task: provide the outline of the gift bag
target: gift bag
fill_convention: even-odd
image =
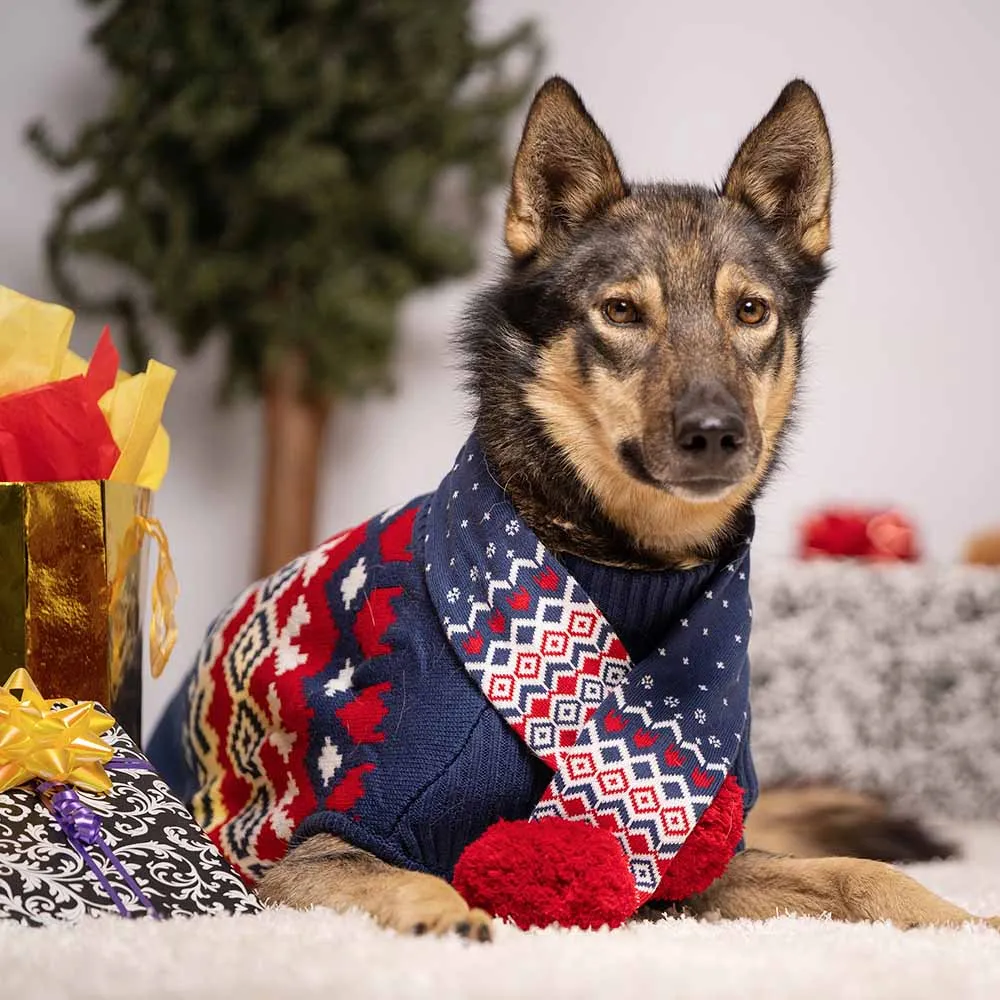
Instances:
[[[58,305],[39,303],[0,286],[0,677],[26,665],[43,689],[105,704],[134,740],[141,732],[141,681],[147,582],[144,574],[149,538],[158,542],[158,563],[152,601],[150,659],[154,676],[162,670],[174,642],[173,607],[176,591],[165,534],[152,516],[152,496],[166,472],[170,443],[160,421],[174,371],[153,361],[142,374],[132,376],[118,370],[118,355],[106,328],[89,362],[67,350],[74,314]]]
[[[180,915],[259,912],[261,905],[164,783],[126,732],[94,702],[45,701],[28,673],[17,670],[0,689],[0,918],[38,927],[98,914],[159,919]]]

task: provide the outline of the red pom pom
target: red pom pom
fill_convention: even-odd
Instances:
[[[729,775],[717,794],[668,866],[653,898],[668,901],[680,901],[706,890],[725,870],[742,837],[743,827],[743,792],[735,778]]]
[[[606,925],[614,928],[625,922],[637,908],[635,887],[623,850],[613,833],[586,823],[551,817],[534,821],[498,822],[465,849],[454,870],[453,885],[471,907],[479,907],[502,919],[511,919],[521,929],[552,924],[593,929]]]

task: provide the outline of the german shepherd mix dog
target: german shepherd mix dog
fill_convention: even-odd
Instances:
[[[804,323],[823,276],[829,243],[833,154],[823,112],[814,91],[802,81],[789,82],[770,111],[743,142],[719,191],[697,186],[626,183],[610,146],[569,83],[554,77],[541,87],[530,110],[514,166],[504,232],[511,259],[502,278],[474,302],[461,338],[476,406],[476,437],[492,473],[521,520],[560,561],[640,571],[690,570],[714,561],[745,533],[753,504],[776,464],[793,408],[802,362]],[[754,844],[816,855],[829,845],[848,853],[911,854],[910,828],[895,829],[877,803],[834,791],[776,792],[761,824],[748,823],[749,849],[736,855],[709,889],[679,905],[686,914],[759,919],[790,913],[855,921],[887,920],[905,928],[981,921],[883,862],[849,857],[795,857],[753,849]],[[353,836],[352,817],[336,828],[310,828],[282,857],[256,871],[264,899],[297,907],[361,908],[385,926],[408,932],[453,932],[487,941],[491,917],[470,907],[444,878],[385,860],[395,855],[376,837]],[[437,813],[446,825],[466,807],[471,779]],[[351,774],[353,792],[338,799],[350,813],[368,773],[364,764]],[[320,751],[322,767],[347,767],[329,739]],[[359,587],[353,572],[335,589],[349,604]],[[856,817],[863,829],[843,835],[843,816]],[[288,754],[294,733],[273,741]],[[800,804],[814,820],[795,816]],[[917,840],[916,854],[934,848]]]

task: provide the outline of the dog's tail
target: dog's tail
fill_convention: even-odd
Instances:
[[[771,787],[763,790],[747,821],[746,842],[748,848],[801,857],[851,857],[893,862],[913,862],[947,858],[955,855],[956,847],[940,839],[917,820],[897,813],[880,797],[826,785]]]

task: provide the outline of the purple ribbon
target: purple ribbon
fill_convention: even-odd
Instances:
[[[133,917],[121,896],[92,857],[88,847],[99,849],[140,903],[154,919],[163,919],[161,915],[102,837],[100,817],[81,800],[75,790],[63,785],[47,782],[39,786],[40,793],[55,789],[49,804],[58,824],[72,847],[76,850],[116,907],[121,915],[127,918]],[[153,771],[153,767],[143,760],[118,758],[105,764],[108,770],[126,770]]]

